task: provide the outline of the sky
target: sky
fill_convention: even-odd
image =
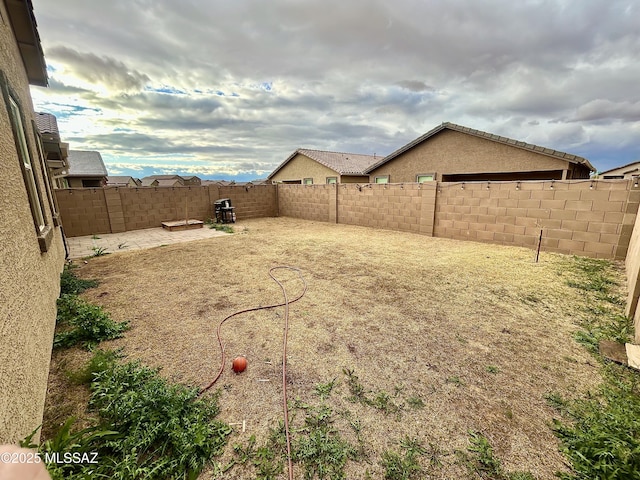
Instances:
[[[32,0],[48,68],[49,88],[32,87],[35,110],[55,114],[63,141],[69,142],[71,150],[96,150],[101,153],[110,175],[178,174],[241,181],[264,178],[298,148],[304,148],[385,156],[446,121],[585,157],[601,172],[640,159],[640,2],[634,0],[44,0]]]

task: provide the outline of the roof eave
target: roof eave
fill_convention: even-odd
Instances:
[[[33,6],[31,0],[7,0],[6,4],[10,20],[19,49],[25,68],[30,85],[48,87],[48,78],[45,60],[37,29],[37,25],[33,11]]]

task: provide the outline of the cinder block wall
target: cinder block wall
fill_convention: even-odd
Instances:
[[[284,216],[325,222],[329,221],[331,216],[330,207],[331,203],[330,198],[335,196],[336,186],[329,184],[303,185],[279,184],[277,186],[279,216]]]
[[[65,235],[72,237],[77,236],[110,233],[111,231],[106,201],[103,188],[91,188],[89,189],[76,189],[54,190]]]
[[[412,232],[425,234],[431,236],[433,231],[436,190],[435,184],[422,184],[411,183],[407,184],[371,184],[363,185],[343,184],[337,185],[337,223],[341,223]]]
[[[159,227],[163,221],[182,220],[187,214],[191,219],[206,220],[214,217],[213,203],[220,198],[230,198],[238,219],[274,216],[278,214],[278,199],[275,185],[230,186],[208,185],[210,186],[160,187],[109,187],[90,189],[72,189],[56,190],[55,195],[58,201],[65,234],[70,237],[97,234],[114,233],[132,230]]]
[[[276,185],[234,185],[230,186],[211,186],[211,197],[214,201],[220,198],[230,198],[235,213],[238,219],[242,219],[268,217],[274,217],[278,215],[277,189]]]
[[[130,188],[126,187],[117,189],[121,199],[126,231],[149,228],[160,227],[162,222],[168,221],[183,220],[187,215],[191,219],[205,220],[211,216],[211,207],[212,201],[209,195],[209,188],[205,186],[196,186],[188,187],[150,187]]]
[[[571,181],[545,181],[487,183],[489,182],[440,184],[437,196],[434,235],[440,237],[472,240],[513,245],[536,247],[542,229],[542,248],[546,251],[613,259],[625,259],[640,200],[640,189],[634,189],[628,180],[575,180]]]

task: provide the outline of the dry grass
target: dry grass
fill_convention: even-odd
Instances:
[[[82,296],[105,307],[115,320],[131,320],[132,328],[122,339],[107,343],[109,347],[121,347],[129,359],[138,358],[148,365],[160,367],[167,379],[204,387],[218,371],[220,356],[214,332],[219,321],[235,310],[281,302],[280,289],[268,276],[270,266],[291,265],[302,269],[309,288],[305,297],[291,306],[288,365],[290,401],[318,405],[322,402],[314,392],[316,385],[338,379],[338,385],[325,402],[334,410],[337,429],[354,444],[357,440],[347,418],[360,420],[365,458],[347,465],[347,478],[383,478],[380,459],[384,450],[395,449],[406,435],[440,447],[442,464],[431,469],[434,478],[465,478],[469,474],[454,453],[467,447],[469,429],[483,433],[507,471],[530,471],[537,479],[550,479],[566,466],[549,425],[554,414],[543,397],[552,390],[571,397],[599,383],[598,369],[586,351],[572,339],[581,300],[577,290],[566,287],[564,271],[570,258],[543,252],[537,265],[532,250],[433,238],[396,232],[278,218],[242,222],[247,232],[224,237],[94,258],[78,271],[83,278],[98,278],[102,283]],[[232,423],[246,421],[246,433],[237,427],[229,444],[244,443],[254,433],[261,444],[282,417],[281,390],[282,309],[250,313],[231,320],[222,328],[228,356],[246,355],[250,366],[242,376],[231,373],[230,364],[216,386],[222,389],[220,419]],[[69,413],[84,414],[82,407],[72,406],[76,396],[86,402],[82,389],[72,390],[63,372],[79,366],[88,354],[74,350],[53,355],[44,437]],[[344,368],[352,369],[372,396],[385,391],[399,411],[387,413],[370,406],[350,401]],[[302,288],[294,274],[280,271],[290,298]],[[230,478],[253,478],[251,470],[235,467]],[[301,426],[305,412],[293,407],[294,425]],[[423,409],[410,406],[417,399],[423,400]],[[223,461],[232,457],[230,445]]]

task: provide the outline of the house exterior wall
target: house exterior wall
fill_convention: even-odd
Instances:
[[[512,173],[514,178],[501,178],[501,180],[519,179],[514,176],[518,172],[540,171],[555,172],[574,168],[568,162],[460,132],[446,129],[370,172],[370,182],[374,182],[375,176],[390,175],[390,183],[416,182],[416,175],[436,173],[436,180],[441,181],[444,175],[490,173]],[[561,179],[556,173],[554,178]]]
[[[640,176],[640,162],[635,162],[637,163],[630,164],[614,169],[599,174],[599,178],[608,179],[620,178],[629,179]]]
[[[59,227],[54,225],[51,206],[47,195],[41,162],[38,158],[36,136],[32,122],[35,118],[26,74],[10,23],[4,0],[0,5],[3,20],[0,24],[0,77],[4,77],[7,87],[21,108],[27,145],[30,152],[35,176],[41,195],[46,224],[52,228],[52,235],[46,251],[42,252],[34,224],[7,106],[4,97],[0,94],[0,151],[2,155],[0,167],[0,443],[17,442],[41,424],[43,414],[56,314],[56,300],[59,295],[60,275],[64,262],[64,248]]]
[[[340,175],[333,170],[302,154],[298,153],[270,179],[274,182],[279,182],[300,180],[301,181],[306,178],[313,178],[313,184],[326,184],[326,177],[338,177],[338,182],[340,182]]]

